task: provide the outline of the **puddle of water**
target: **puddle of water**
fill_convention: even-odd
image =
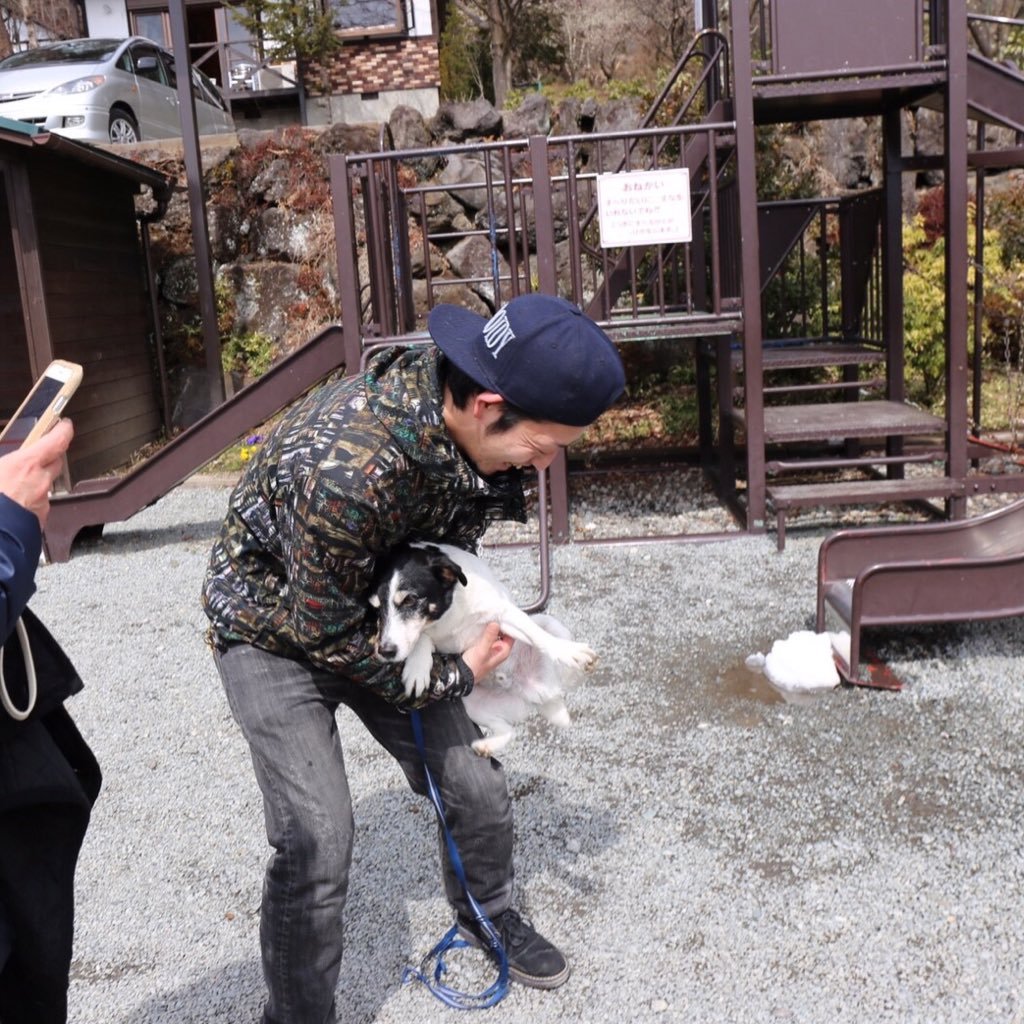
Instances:
[[[784,696],[769,681],[763,674],[752,671],[742,662],[723,672],[716,682],[714,692],[727,699],[743,699],[765,704],[784,703]]]
[[[690,660],[690,671],[687,677],[675,680],[665,698],[662,714],[666,725],[674,726],[684,722],[691,723],[695,705],[681,695],[687,693],[696,698],[698,690],[701,705],[710,705],[714,716],[743,728],[756,728],[765,723],[765,709],[775,705],[811,705],[832,691],[797,692],[777,689],[764,674],[750,670],[743,660],[721,669],[721,650],[710,641],[705,649],[699,649]],[[701,707],[701,716],[708,714],[708,708]]]
[[[748,700],[763,704],[775,704],[782,703],[807,706],[814,703],[831,690],[807,691],[784,690],[775,687],[764,674],[750,670],[744,662],[727,670],[719,678],[715,692],[728,699]]]

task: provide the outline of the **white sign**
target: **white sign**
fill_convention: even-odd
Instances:
[[[602,174],[597,176],[600,243],[603,248],[685,242],[692,240],[689,177],[689,171],[685,167],[661,170]]]

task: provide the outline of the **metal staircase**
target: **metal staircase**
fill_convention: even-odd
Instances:
[[[740,451],[728,452],[738,432],[747,466],[743,500],[751,529],[764,525],[767,511],[775,512],[780,548],[784,542],[786,515],[809,506],[941,500],[949,516],[963,516],[967,496],[985,490],[1019,491],[1014,478],[993,479],[970,471],[967,428],[966,205],[968,168],[1024,166],[1024,151],[967,153],[968,122],[984,120],[1019,131],[1024,109],[1024,79],[1014,70],[967,51],[967,14],[964,3],[869,0],[856,4],[777,0],[753,4],[751,53],[733,53],[737,96],[749,76],[749,105],[735,115],[762,124],[858,116],[878,118],[883,149],[885,183],[874,198],[878,213],[840,218],[838,248],[857,254],[840,269],[839,300],[826,300],[839,314],[834,332],[819,317],[816,332],[794,330],[782,341],[750,316],[745,317],[742,342],[727,371],[742,378],[741,407],[733,409],[722,430],[724,466],[740,465]],[[946,188],[947,262],[944,306],[936,312],[947,324],[946,415],[933,417],[905,401],[902,325],[902,174],[925,167],[943,172]],[[900,118],[908,106],[928,106],[943,113],[945,151],[919,161],[901,151]],[[762,284],[774,271],[773,242],[763,208],[755,224],[748,216],[747,240],[757,234]],[[740,197],[740,209],[754,202],[749,190]],[[787,214],[799,222],[800,209]],[[766,322],[767,306],[757,313]]]

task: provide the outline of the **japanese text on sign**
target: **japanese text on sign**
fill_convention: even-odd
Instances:
[[[691,241],[692,235],[690,204],[689,171],[685,168],[661,170],[602,174],[597,176],[600,241],[603,248]]]

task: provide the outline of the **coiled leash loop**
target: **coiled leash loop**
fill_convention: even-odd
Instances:
[[[460,992],[445,984],[442,980],[448,969],[443,956],[450,950],[467,947],[471,944],[458,936],[458,925],[454,925],[424,957],[419,967],[407,966],[403,971],[402,984],[419,981],[437,998],[448,1006],[459,1009],[484,1009],[497,1004],[507,994],[509,983],[509,969],[507,955],[498,932],[468,889],[464,869],[453,837],[447,825],[443,801],[428,766],[420,711],[412,710],[409,714],[417,747],[422,759],[429,796],[442,827],[451,863],[465,894],[479,932],[498,961],[498,977],[489,987],[477,994]]]

